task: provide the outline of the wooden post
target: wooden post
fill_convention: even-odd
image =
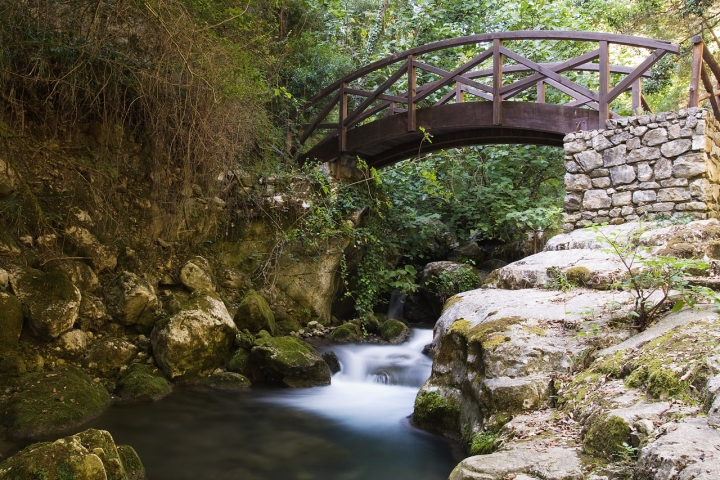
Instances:
[[[394,102],[390,102],[386,116],[391,116],[395,114],[396,103]]]
[[[545,96],[546,92],[546,86],[545,82],[541,80],[537,84],[537,103],[542,103],[544,104],[546,100]]]
[[[347,151],[346,136],[347,138],[347,128],[345,125],[345,121],[347,117],[348,105],[348,96],[346,92],[347,87],[347,83],[342,83],[340,87],[339,107],[338,128],[339,151],[343,152]]]
[[[633,115],[638,115],[642,105],[642,79],[638,78],[632,85],[632,111]]]
[[[407,60],[408,90],[407,122],[407,129],[409,132],[413,132],[417,130],[416,119],[416,107],[414,98],[416,95],[416,69],[414,65],[414,55],[409,55]]]
[[[464,101],[464,94],[462,89],[462,85],[458,82],[457,84],[456,82],[455,95],[455,99],[456,103],[463,103]]]
[[[604,128],[606,120],[610,118],[610,111],[608,99],[609,86],[610,82],[609,59],[609,46],[608,41],[599,41],[599,110],[600,128]]]
[[[704,44],[701,36],[696,36],[692,39],[694,44],[693,49],[692,70],[689,91],[689,100],[688,105],[690,108],[699,106],[699,88],[701,77],[701,70]]]
[[[500,89],[502,86],[502,76],[503,58],[500,52],[500,48],[502,44],[501,39],[494,39],[493,42],[493,125],[502,125],[502,96],[500,93]]]

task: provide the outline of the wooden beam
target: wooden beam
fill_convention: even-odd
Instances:
[[[441,99],[436,102],[433,106],[437,106],[445,104],[450,101],[449,100],[457,95],[457,88],[450,91],[444,95]]]
[[[347,151],[347,128],[345,125],[345,121],[348,111],[348,103],[347,84],[343,83],[340,88],[339,109],[339,114],[338,121],[339,125],[338,130],[338,135],[339,145],[338,149],[341,153]]]
[[[407,129],[409,132],[413,132],[417,130],[416,119],[416,69],[414,62],[415,59],[413,55],[409,55],[407,62],[407,81],[408,85],[407,96],[407,105],[408,109],[407,116]]]
[[[470,87],[471,86],[462,85],[462,91],[489,101],[492,101],[492,97],[490,94],[486,93],[483,91]]]
[[[641,104],[644,111],[647,112],[652,113],[652,111],[644,96],[645,95],[641,95]]]
[[[714,115],[717,120],[720,120],[720,109],[718,105],[718,101],[714,93],[714,89],[710,78],[705,68],[701,67],[701,79],[704,86],[710,95],[709,99]]]
[[[692,67],[689,91],[689,98],[688,107],[699,107],[699,89],[701,78],[702,60],[704,43],[701,36],[697,36],[693,38],[694,45],[693,48]]]
[[[713,56],[709,49],[705,48],[703,51],[703,59],[715,77],[717,83],[720,84],[720,65],[716,59]]]
[[[379,94],[374,97],[377,99],[384,100],[397,103],[407,103],[407,99],[405,97],[390,95],[383,94]],[[367,97],[371,96],[374,92],[370,92],[356,89],[346,88],[345,91],[347,94]]]
[[[462,84],[456,83],[455,94],[455,102],[458,103],[463,103],[464,101],[464,96],[462,86]]]
[[[299,143],[302,144],[308,139],[314,130],[316,125],[320,123],[329,113],[334,107],[336,103],[338,103],[340,95],[340,91],[333,97],[322,111],[315,118],[308,126],[299,140]]]
[[[601,124],[600,127],[604,128],[605,121],[610,118],[610,112],[608,95],[610,82],[609,61],[609,45],[607,41],[601,41],[599,44],[600,55],[599,56],[599,92],[597,99],[599,106],[600,120]]]
[[[536,99],[537,103],[545,103],[546,98],[546,93],[545,82],[541,80],[537,84],[537,92]]]
[[[371,103],[377,99],[377,96],[383,93],[402,76],[406,73],[407,69],[405,68],[400,68],[384,82],[369,96],[349,115],[345,121],[346,125],[347,126],[365,110]],[[411,61],[407,61],[406,66],[411,64]]]
[[[500,92],[502,85],[502,75],[503,57],[501,52],[502,46],[502,41],[499,39],[494,39],[492,53],[493,51],[493,125],[502,125],[502,96]]]
[[[469,61],[454,70],[450,72],[418,62],[414,62],[415,66],[443,76],[441,80],[437,81],[437,85],[431,89],[428,89],[418,96],[416,101],[420,101],[433,93],[437,90],[452,83],[455,78],[463,74],[489,58],[493,53],[491,49],[488,49],[473,58]]]
[[[638,115],[642,106],[641,97],[642,99],[642,79],[638,78],[632,85],[632,115]]]

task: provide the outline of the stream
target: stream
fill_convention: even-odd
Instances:
[[[431,360],[421,353],[423,346],[432,341],[432,330],[415,328],[409,342],[402,345],[338,345],[318,350],[333,349],[340,360],[343,369],[332,377],[332,386],[307,389],[286,389],[254,388],[237,392],[179,390],[159,402],[116,405],[90,423],[89,427],[109,430],[118,444],[131,444],[142,458],[150,480],[175,479],[301,480],[445,480],[453,468],[464,456],[457,445],[411,426],[407,417],[412,413],[415,396],[420,386],[430,376]]]

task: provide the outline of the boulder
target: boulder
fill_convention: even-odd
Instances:
[[[59,337],[57,342],[59,347],[66,353],[72,356],[78,355],[85,351],[87,344],[87,335],[81,330],[75,329],[65,333]]]
[[[348,322],[336,327],[327,338],[330,340],[337,343],[357,343],[362,342],[364,338],[360,327],[354,323]]]
[[[411,332],[409,328],[401,321],[397,319],[389,319],[380,325],[380,331],[382,339],[394,345],[406,342],[410,338]]]
[[[267,302],[259,293],[254,290],[250,290],[245,296],[238,307],[237,311],[234,318],[235,325],[241,330],[247,329],[251,333],[257,333],[262,330],[268,331],[272,335],[275,331],[275,317]]]
[[[28,268],[24,268],[15,272],[11,278],[11,285],[14,293],[23,304],[30,331],[34,336],[47,340],[53,339],[72,328],[77,318],[81,299],[81,293],[63,272],[44,272]]]
[[[16,438],[34,438],[50,436],[75,428],[102,413],[110,405],[110,397],[105,389],[81,370],[71,366],[64,366],[48,374],[44,372],[31,373],[24,375],[17,380],[18,391],[12,394],[6,402],[4,416],[9,435]]]
[[[86,229],[81,227],[73,226],[65,230],[64,235],[67,242],[67,246],[79,256],[87,257],[90,264],[96,272],[112,271],[116,268],[118,255],[115,248],[101,244],[93,234]]]
[[[334,351],[330,350],[323,353],[322,357],[328,365],[332,374],[339,372],[341,369],[341,365],[337,356]]]
[[[155,326],[150,337],[156,362],[168,378],[183,380],[206,376],[227,362],[237,333],[237,329],[224,304],[219,298],[207,292],[199,291],[191,296],[180,312],[158,322]]]
[[[86,356],[86,363],[104,377],[115,377],[119,372],[121,367],[125,365],[129,365],[137,355],[138,349],[135,345],[127,341],[116,338],[103,338],[94,345],[89,351]]]
[[[301,340],[288,336],[282,337],[268,337],[258,338],[250,353],[250,358],[253,381],[257,380],[273,384],[277,384],[295,388],[329,385],[331,374],[328,365],[315,349]]]
[[[59,271],[65,273],[70,279],[74,285],[82,291],[95,292],[99,286],[99,281],[97,276],[90,266],[81,262],[73,260],[62,260],[55,262],[51,262],[49,270],[54,271]]]
[[[119,379],[117,387],[117,394],[122,400],[131,401],[153,401],[158,400],[168,395],[172,392],[172,388],[169,383],[156,368],[141,364],[134,364],[129,367],[124,375]]]
[[[218,390],[242,390],[250,387],[251,385],[250,380],[242,374],[233,372],[217,372],[201,380],[198,384],[207,387]]]
[[[90,429],[83,432],[51,442],[43,442],[30,445],[0,464],[0,478],[9,480],[20,479],[41,479],[106,480],[140,480],[145,478],[144,468],[136,452],[130,446],[117,446],[109,432],[101,430]]]
[[[248,349],[240,348],[234,352],[226,367],[229,371],[242,374],[246,374],[248,372],[248,368],[250,359],[249,347]]]
[[[133,273],[127,272],[122,272],[105,287],[105,299],[108,313],[122,325],[137,325],[142,330],[149,330],[154,325],[159,308],[159,303],[153,286],[146,280]]]
[[[80,307],[77,320],[77,324],[80,329],[84,331],[92,330],[93,331],[98,331],[106,321],[108,318],[105,306],[101,299],[90,293],[84,292],[80,303]]]
[[[0,291],[0,312],[3,312],[0,316],[0,351],[16,347],[18,344],[23,324],[23,316],[22,305],[18,298],[8,293]]]
[[[210,264],[204,257],[196,256],[189,260],[182,268],[180,272],[180,282],[191,291],[199,290],[215,291],[216,285]]]

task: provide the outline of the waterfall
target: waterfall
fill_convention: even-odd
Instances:
[[[407,296],[405,294],[401,294],[397,289],[392,291],[387,313],[387,318],[403,318],[403,313],[404,305]]]

